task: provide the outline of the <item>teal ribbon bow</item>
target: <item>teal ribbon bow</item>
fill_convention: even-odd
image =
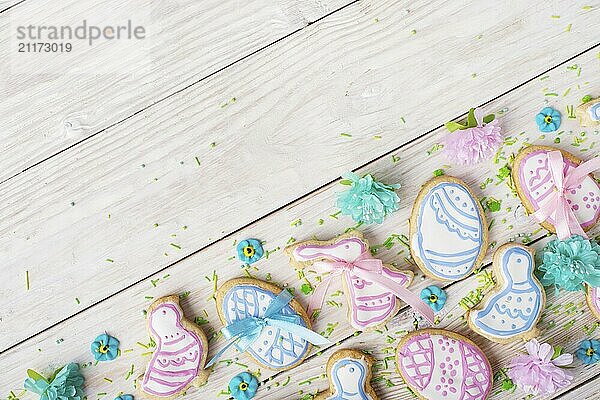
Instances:
[[[284,330],[305,340],[315,345],[323,345],[331,343],[328,339],[301,325],[302,319],[299,315],[282,314],[283,308],[292,300],[292,296],[289,291],[283,290],[269,305],[266,310],[263,317],[259,317],[249,316],[243,319],[234,321],[220,330],[229,343],[222,349],[206,364],[206,368],[211,367],[222,355],[230,346],[235,345],[240,352],[246,351],[259,337],[266,326],[270,326]]]

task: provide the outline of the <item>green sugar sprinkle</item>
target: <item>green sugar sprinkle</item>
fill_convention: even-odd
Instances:
[[[114,382],[110,379],[106,377],[103,378],[103,379],[108,382],[111,383],[112,383]]]
[[[566,27],[565,32],[570,32],[572,27],[572,24],[568,24],[567,29]]]
[[[340,136],[343,137],[352,137],[352,135],[347,133],[341,133]]]
[[[547,96],[551,96],[555,97],[559,96],[558,93],[550,92],[551,93],[546,93],[543,95]]]
[[[30,271],[26,270],[26,290],[30,290],[30,283],[29,276],[29,272]]]
[[[302,225],[302,221],[301,219],[297,219],[293,221],[290,224],[290,226],[297,227],[301,225]]]
[[[339,211],[333,214],[330,214],[329,216],[334,219],[339,219],[337,218],[341,213],[341,211]]]
[[[195,160],[198,166],[201,166],[201,164],[200,160],[196,155]]]
[[[390,156],[392,157],[392,162],[395,163],[399,162],[400,161],[400,157],[395,155]]]
[[[79,298],[76,297],[75,300],[77,304],[80,304],[80,302]]]
[[[179,245],[174,243],[170,243],[171,246],[177,249],[181,250],[181,246]]]
[[[114,260],[109,258],[108,257],[105,261],[112,263],[114,263]]]

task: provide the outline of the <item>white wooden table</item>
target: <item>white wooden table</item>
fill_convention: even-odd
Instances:
[[[291,239],[330,238],[355,224],[335,211],[335,197],[342,172],[372,173],[385,182],[400,183],[401,208],[381,225],[359,227],[372,244],[394,243],[379,249],[378,257],[418,274],[410,289],[417,292],[433,283],[406,261],[407,249],[395,235],[406,235],[408,215],[419,187],[439,168],[470,183],[481,198],[501,200],[501,211],[488,213],[492,246],[516,239],[539,250],[549,238],[523,210],[500,171],[524,143],[554,143],[557,135],[540,135],[533,117],[548,104],[564,113],[559,146],[587,159],[597,153],[598,130],[582,130],[574,119],[567,118],[566,106],[576,106],[585,94],[600,96],[600,2],[596,0],[434,1],[352,0],[162,0],[0,0],[0,55],[15,51],[9,38],[15,25],[54,18],[73,25],[86,16],[124,17],[138,8],[152,7],[152,57],[136,58],[133,49],[97,59],[93,45],[78,59],[55,58],[68,72],[42,75],[10,74],[2,64],[0,92],[0,258],[0,395],[34,400],[34,395],[21,392],[27,367],[46,373],[71,360],[85,365],[87,399],[112,399],[122,392],[134,392],[133,379],[142,373],[149,357],[143,311],[155,298],[172,293],[188,293],[182,304],[188,316],[202,316],[210,322],[202,326],[209,335],[221,328],[211,296],[215,285],[244,273],[235,257],[235,242],[252,237],[264,240],[269,254],[248,271],[251,275],[296,288],[301,302],[300,281],[281,250]],[[187,392],[193,398],[225,399],[228,379],[247,368],[263,381],[256,399],[308,399],[328,386],[323,365],[337,347],[371,350],[379,362],[373,383],[381,399],[413,399],[395,370],[393,354],[398,339],[413,327],[414,313],[405,307],[382,332],[356,334],[346,321],[346,307],[326,306],[314,329],[328,334],[335,345],[312,354],[301,366],[281,374],[259,369],[247,356],[228,354],[233,364],[219,363],[204,388]],[[442,123],[462,116],[473,105],[500,116],[506,139],[501,157],[473,168],[449,167],[436,146],[447,133]],[[548,291],[548,306],[540,326],[543,339],[574,353],[582,339],[600,336],[582,293],[560,294]],[[449,297],[438,326],[465,334],[481,346],[497,372],[522,349],[522,344],[496,345],[468,330],[459,301],[479,284],[475,276],[445,286]],[[575,360],[573,386],[551,398],[599,400],[600,365],[586,366]],[[93,365],[89,345],[104,330],[121,340],[122,355],[113,362]],[[86,68],[129,66],[133,74],[88,73],[76,77],[67,70],[75,64]],[[491,399],[522,399],[523,393],[505,393],[496,384]],[[211,355],[224,345],[222,337],[211,341]]]

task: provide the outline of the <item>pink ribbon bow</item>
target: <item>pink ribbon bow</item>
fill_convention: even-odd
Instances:
[[[426,318],[430,323],[434,324],[434,315],[433,310],[416,295],[401,285],[382,274],[383,270],[383,264],[381,260],[371,257],[368,251],[363,253],[353,261],[326,261],[318,262],[313,265],[323,272],[330,272],[329,276],[323,279],[321,283],[316,287],[314,292],[309,301],[308,310],[309,315],[312,315],[313,311],[321,307],[330,284],[335,277],[345,274],[348,283],[351,281],[351,276],[354,275],[366,281],[370,281],[378,284],[395,295],[397,297],[413,308]]]
[[[600,158],[594,158],[583,163],[565,173],[563,154],[559,151],[552,151],[547,154],[548,163],[554,182],[556,189],[539,205],[539,209],[532,215],[540,222],[546,221],[553,214],[554,224],[557,235],[560,240],[564,240],[575,234],[587,237],[573,210],[572,206],[569,203],[566,195],[568,191],[576,189],[588,174],[600,168]]]

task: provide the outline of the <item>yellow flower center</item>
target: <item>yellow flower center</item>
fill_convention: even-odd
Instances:
[[[551,115],[547,115],[544,119],[545,122],[549,124],[550,123],[554,120],[553,119]]]
[[[239,389],[243,391],[246,391],[248,388],[248,383],[244,382],[241,382],[239,385]]]
[[[587,356],[591,356],[595,354],[595,350],[592,348],[588,348],[586,352]]]
[[[433,303],[437,302],[438,298],[435,294],[431,294],[429,297],[429,301]]]
[[[99,347],[98,350],[100,353],[104,354],[108,353],[109,349],[109,347],[101,342]]]
[[[246,257],[250,257],[254,256],[255,252],[255,251],[254,247],[250,246],[246,246],[243,248],[243,252]]]

